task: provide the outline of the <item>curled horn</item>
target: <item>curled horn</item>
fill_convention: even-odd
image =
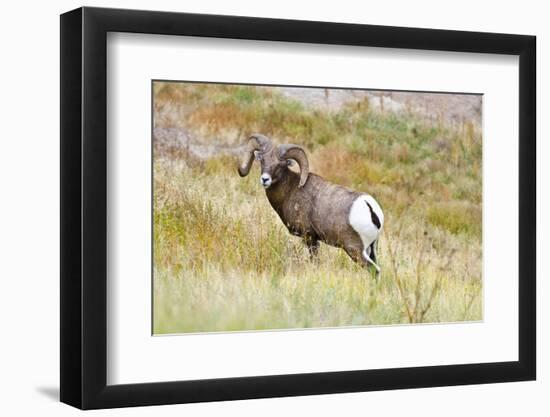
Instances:
[[[244,177],[248,175],[252,165],[254,158],[254,152],[257,151],[264,152],[268,151],[271,147],[271,143],[270,139],[263,135],[258,134],[254,134],[249,137],[245,153],[243,154],[243,158],[241,164],[238,168],[239,176]]]
[[[297,145],[289,144],[279,145],[279,158],[285,160],[291,159],[296,161],[300,168],[300,178],[299,187],[303,187],[308,179],[309,171],[309,166],[307,156],[305,152],[302,148]]]

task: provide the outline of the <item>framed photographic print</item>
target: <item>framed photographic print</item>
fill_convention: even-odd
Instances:
[[[61,402],[86,409],[532,380],[536,376],[535,257],[535,38],[530,36],[146,11],[82,8],[61,15]]]

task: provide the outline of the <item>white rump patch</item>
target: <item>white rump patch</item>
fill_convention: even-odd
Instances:
[[[363,243],[365,251],[374,241],[378,239],[379,235],[384,223],[384,216],[381,208],[374,198],[367,194],[363,194],[354,201],[351,208],[349,216],[349,222],[352,227],[359,235]],[[380,223],[380,229],[373,221],[371,211],[369,204]]]

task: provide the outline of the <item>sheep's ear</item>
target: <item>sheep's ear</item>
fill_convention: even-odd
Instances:
[[[300,178],[299,187],[303,187],[308,179],[309,171],[309,167],[308,163],[307,156],[304,150],[299,146],[291,144],[285,144],[279,146],[279,154],[281,159],[290,160],[288,159],[294,160],[297,162],[300,168]]]

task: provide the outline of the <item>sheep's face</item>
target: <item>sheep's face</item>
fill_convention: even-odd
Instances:
[[[278,152],[274,148],[266,152],[255,151],[255,158],[261,163],[261,169],[260,184],[266,189],[280,181],[286,176],[288,168],[292,162],[291,160],[283,160],[279,159]]]

